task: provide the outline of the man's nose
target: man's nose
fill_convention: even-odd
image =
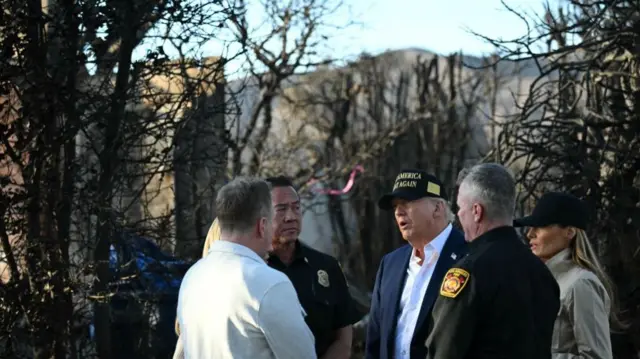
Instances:
[[[294,211],[291,207],[288,207],[285,213],[284,220],[287,221],[291,221],[296,219],[296,217]]]

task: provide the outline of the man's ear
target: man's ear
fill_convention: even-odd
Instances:
[[[438,215],[441,210],[440,202],[435,202],[434,205],[435,207],[433,213],[433,217],[434,219],[437,218]]]
[[[258,238],[263,238],[265,234],[265,231],[266,219],[263,217],[256,222],[255,228],[255,232]]]
[[[475,222],[478,223],[481,221],[484,215],[484,208],[479,204],[475,203],[474,205],[473,203],[472,209],[473,217]]]

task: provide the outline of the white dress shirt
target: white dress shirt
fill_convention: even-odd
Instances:
[[[271,268],[254,252],[247,247],[226,241],[221,240],[213,243],[209,255],[199,261],[189,269],[181,284],[177,310],[185,358],[210,359],[299,359],[316,358],[313,335],[304,321],[304,312],[291,282],[284,274]]]
[[[412,252],[407,269],[406,279],[401,296],[400,303],[400,314],[398,318],[395,341],[395,359],[409,359],[410,355],[410,347],[415,328],[422,305],[423,299],[432,276],[436,263],[443,248],[452,230],[452,225],[450,224],[428,244],[424,248],[424,261],[421,266],[419,263],[421,259],[416,256],[415,249]]]

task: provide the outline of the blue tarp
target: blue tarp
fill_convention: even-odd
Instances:
[[[115,357],[130,358],[150,357],[155,358],[170,358],[177,339],[174,332],[174,323],[179,289],[182,278],[191,264],[163,252],[152,240],[122,230],[110,247],[110,266],[112,278],[108,286],[113,294],[110,303],[112,314],[112,340]]]
[[[183,275],[189,266],[186,262],[164,253],[152,240],[126,232],[122,232],[119,239],[111,246],[110,261],[110,267],[114,277],[111,287],[117,291],[133,290],[147,294],[146,296],[177,295]]]

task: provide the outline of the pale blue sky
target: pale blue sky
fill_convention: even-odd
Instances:
[[[355,19],[362,25],[355,25],[332,36],[328,42],[329,46],[320,57],[347,58],[355,57],[364,51],[375,54],[388,49],[419,48],[430,50],[445,55],[458,50],[470,55],[482,55],[492,51],[492,46],[467,31],[468,28],[493,38],[511,39],[526,34],[526,25],[522,20],[505,9],[499,0],[454,0],[450,1],[436,0],[343,0],[350,10],[339,11],[329,20],[335,23],[344,23],[349,19]],[[504,0],[511,7],[532,14],[540,14],[545,0]],[[210,42],[199,48],[200,54],[206,56],[221,56],[222,44]],[[262,9],[249,7],[250,14],[249,19],[259,21]],[[226,71],[228,76],[235,72],[240,64],[240,60],[227,65]],[[137,48],[135,56],[143,56],[148,47],[144,45]],[[556,4],[561,0],[547,0],[552,4]],[[170,54],[174,52],[170,49],[164,48]]]
[[[364,9],[362,19],[365,25],[364,29],[353,33],[354,40],[350,40],[353,49],[359,48],[372,52],[376,52],[389,48],[420,47],[444,54],[461,50],[466,53],[476,55],[492,51],[492,46],[464,30],[468,28],[491,37],[513,38],[526,33],[526,26],[522,20],[505,9],[499,0],[454,0],[450,1],[424,0],[346,0],[353,3],[355,8]],[[531,13],[539,13],[543,6],[543,0],[504,0],[511,7]]]

